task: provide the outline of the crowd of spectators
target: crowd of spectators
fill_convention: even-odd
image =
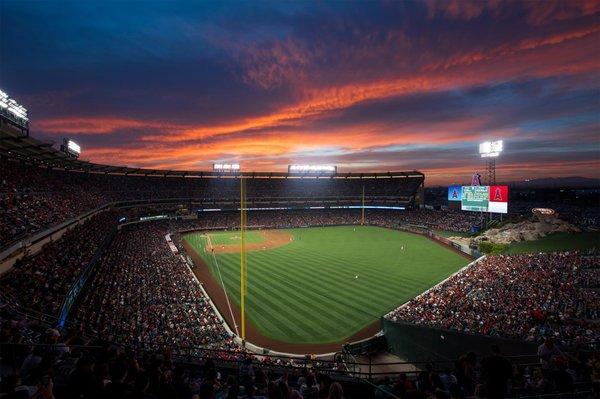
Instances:
[[[143,350],[162,350],[167,348],[177,354],[194,356],[208,353],[212,356],[224,360],[238,360],[246,354],[233,340],[214,311],[186,263],[184,258],[173,253],[167,244],[165,235],[171,232],[193,228],[201,228],[202,224],[197,221],[162,221],[126,226],[117,234],[97,269],[73,316],[73,322],[85,334],[105,341]],[[261,358],[263,364],[284,365],[281,359]],[[294,361],[286,360],[285,366],[299,366]],[[339,364],[330,364],[328,368],[342,370]]]
[[[305,363],[303,368],[289,368],[287,364],[279,364],[248,353],[240,353],[235,358],[223,359],[213,356],[180,357],[168,349],[163,351],[151,351],[134,350],[129,346],[110,344],[96,338],[87,336],[77,329],[60,330],[16,311],[6,303],[0,301],[0,358],[2,362],[0,385],[0,397],[9,399],[18,398],[38,398],[42,399],[59,398],[98,398],[215,399],[220,398],[243,399],[262,398],[267,399],[315,398],[342,399],[343,390],[342,385],[334,380],[341,374],[324,372],[314,367],[315,363]],[[349,382],[346,377],[344,384],[349,393],[348,398],[364,398],[362,394],[356,395],[356,383]]]
[[[96,269],[76,314],[77,320],[91,333],[104,339],[142,348],[155,349],[167,347],[194,347],[211,345],[229,349],[234,348],[185,263],[184,259],[173,255],[163,238],[166,233],[189,229],[234,228],[239,224],[237,212],[208,212],[200,215],[198,219],[147,223],[125,227],[115,238]],[[35,255],[22,257],[0,281],[3,295],[22,308],[52,317],[57,317],[67,294],[97,252],[107,236],[115,227],[121,211],[100,212],[87,221],[70,229],[58,240],[49,242]],[[361,212],[354,210],[306,210],[302,211],[258,211],[249,213],[248,224],[255,227],[276,228],[360,223]],[[397,223],[390,211],[367,211],[366,223],[389,227]]]
[[[417,209],[399,213],[397,217],[400,222],[424,226],[430,229],[460,232],[467,232],[471,231],[472,227],[479,225],[479,214],[472,212],[467,212],[452,210]]]
[[[157,212],[188,213],[193,204],[188,201],[177,205],[169,204],[105,211],[68,230],[62,237],[45,245],[39,253],[21,258],[0,280],[0,344],[44,344],[50,346],[18,346],[19,373],[2,379],[1,392],[13,398],[26,391],[50,399],[55,381],[62,397],[301,398],[340,398],[341,389],[328,374],[307,371],[301,376],[268,371],[278,367],[302,366],[293,360],[251,356],[233,342],[183,258],[173,254],[165,242],[166,233],[198,229],[230,229],[239,226],[238,212],[200,212],[198,219],[145,223],[124,227],[117,234],[95,270],[70,319],[70,331],[60,331],[44,323],[57,318],[65,297],[115,228],[121,215],[131,220]],[[600,338],[600,255],[593,253],[568,253],[490,256],[447,280],[442,284],[387,315],[389,319],[454,330],[538,342],[546,337],[547,345],[594,347]],[[48,170],[0,160],[0,248],[20,237],[61,222],[112,201],[169,198],[236,198],[239,190],[234,179],[195,179],[98,175]],[[392,393],[402,396],[412,390],[422,394],[466,396],[484,392],[499,382],[488,376],[501,374],[505,390],[509,387],[532,393],[547,393],[567,385],[565,375],[582,377],[590,360],[599,376],[600,357],[588,359],[560,359],[560,353],[543,347],[552,354],[552,369],[502,368],[502,355],[474,361],[471,354],[458,361],[454,370],[439,372],[427,369],[414,378],[401,375],[396,382],[383,381],[374,394],[382,399]],[[372,181],[325,179],[249,179],[248,196],[281,198],[298,197],[340,198],[361,195],[363,184],[372,197],[400,197],[414,192],[417,188],[390,180]],[[435,230],[468,231],[477,223],[477,215],[457,211],[424,209],[401,211],[366,210],[366,224],[395,228],[406,224],[422,226]],[[323,210],[256,211],[247,213],[249,227],[272,228],[361,224],[360,210],[327,209]],[[211,360],[192,368],[181,367],[181,356],[239,362],[234,371],[220,372]],[[69,345],[101,343],[100,349],[80,351]],[[345,371],[344,365],[328,364],[329,371]],[[22,315],[21,311],[44,318],[43,323]]]
[[[39,312],[51,317],[56,317],[68,292],[103,243],[105,238],[116,226],[116,216],[111,212],[104,212],[93,217],[82,223],[71,228],[57,240],[46,243],[38,254],[31,256],[26,256],[18,260],[9,271],[2,275],[0,282],[0,292],[11,301],[30,311]]]
[[[585,287],[590,280],[597,281],[600,270],[600,256],[594,253],[564,252],[562,253],[506,255],[489,256],[455,275],[439,285],[390,313],[387,317],[394,321],[402,321],[471,333],[498,336],[536,342],[546,337],[553,337],[561,346],[588,345],[597,345],[600,339],[598,303],[599,296],[595,289]]]
[[[359,209],[322,209],[320,210],[251,211],[247,213],[247,222],[249,227],[256,228],[282,228],[339,225],[356,225],[362,223],[362,215]],[[417,225],[436,230],[449,230],[457,232],[466,231],[466,226],[470,226],[473,221],[471,214],[456,212],[446,212],[431,210],[369,210],[365,211],[365,223],[371,225],[390,228],[400,228],[408,223]],[[234,229],[239,227],[239,213],[235,211],[223,212],[200,212],[197,219],[187,220],[187,226],[181,222],[180,226],[186,226],[190,229]],[[135,213],[121,212],[129,220],[134,220]]]
[[[21,315],[16,316],[0,306],[0,343],[44,343],[52,346],[17,347],[18,372],[2,379],[1,392],[17,397],[27,392],[28,397],[71,397],[238,398],[337,398],[341,387],[331,381],[341,369],[336,366],[325,372],[306,370],[301,376],[302,362],[250,355],[233,344],[183,260],[171,252],[165,241],[165,234],[186,229],[235,227],[236,214],[214,213],[196,220],[162,221],[122,227],[102,260],[69,326],[77,330],[60,331]],[[596,253],[575,253],[491,256],[391,314],[390,318],[462,331],[537,341],[544,337],[553,337],[561,346],[596,342],[600,335],[593,324],[598,322],[598,278],[600,258]],[[506,391],[535,394],[571,391],[576,381],[590,381],[599,374],[600,358],[595,354],[572,358],[559,351],[540,347],[540,357],[550,350],[552,361],[537,367],[513,366],[497,353],[482,358],[469,354],[458,360],[453,369],[435,371],[430,367],[419,373],[381,381],[366,397],[387,398],[391,395],[425,397],[492,397],[499,384]],[[57,278],[48,285],[39,286],[38,294],[55,285],[68,288],[84,259],[73,257],[75,253],[93,253],[86,245],[101,242],[100,231],[108,231],[117,217],[106,211],[46,247],[38,256],[29,258],[16,268],[16,273],[32,272],[16,275],[11,271],[1,287],[18,285],[8,294],[11,301],[22,296],[16,294],[22,287],[29,293],[37,285],[23,283],[20,278]],[[293,212],[255,212],[251,223],[273,227],[323,223],[346,224],[360,213],[351,211]],[[58,273],[40,260],[40,276],[33,272],[32,260],[59,253],[51,249],[67,239],[78,249],[63,248],[66,258],[61,264],[69,273]],[[390,222],[385,211],[372,211],[368,213],[369,223],[385,225]],[[51,302],[60,304],[64,291],[50,291]],[[26,301],[44,305],[44,298],[31,294]],[[187,356],[199,360],[199,364],[184,365],[180,362]],[[100,344],[100,349],[78,348],[77,344]],[[206,357],[221,362],[234,362],[235,366],[218,366]],[[346,395],[351,398],[356,385],[346,385]],[[33,309],[50,312],[48,307],[33,305]],[[193,352],[179,349],[195,347]]]
[[[414,377],[402,373],[395,378],[386,377],[378,383],[375,399],[390,399],[389,393],[401,398],[409,397],[432,398],[483,398],[496,399],[512,397],[536,397],[540,395],[566,394],[570,397],[595,397],[600,391],[600,353],[581,350],[567,354],[554,347],[550,339],[539,346],[539,363],[519,364],[509,357],[504,356],[496,346],[492,346],[488,354],[482,356],[472,352],[466,353],[453,362],[453,366],[435,370],[431,364],[427,365]],[[412,396],[417,391],[420,395]],[[580,392],[579,396],[574,392]]]
[[[0,338],[2,366],[0,384],[0,396],[9,399],[94,398],[211,399],[303,399],[387,399],[395,397],[406,398],[495,398],[547,394],[585,392],[589,395],[597,394],[600,382],[600,353],[581,350],[573,353],[564,353],[554,346],[549,338],[538,349],[539,361],[526,364],[514,363],[494,347],[485,355],[470,352],[449,363],[424,365],[420,371],[396,374],[377,380],[370,384],[349,378],[341,373],[314,368],[310,362],[306,367],[291,368],[261,361],[259,355],[242,354],[236,359],[225,362],[213,357],[180,358],[168,350],[151,352],[133,350],[129,347],[111,344],[84,336],[76,329],[60,330],[12,310],[7,304],[0,302]]]
[[[14,162],[0,160],[0,248],[22,237],[36,232],[46,227],[58,224],[99,206],[104,200],[103,196],[93,190],[81,190],[81,187],[68,184],[68,181],[61,181],[59,177],[40,168],[24,167]]]
[[[128,226],[118,233],[98,268],[88,290],[75,314],[75,321],[92,334],[108,341],[125,344],[131,347],[155,350],[166,348],[189,348],[212,347],[232,349],[236,348],[187,265],[180,257],[173,254],[165,242],[165,236],[168,232],[159,222],[140,225]]]
[[[235,199],[239,197],[239,182],[235,179],[126,176],[62,171],[28,165],[10,160],[0,159],[0,249],[15,240],[70,219],[85,212],[114,201],[154,200],[172,198],[184,198],[211,201],[222,199]],[[369,199],[392,199],[406,200],[415,193],[420,183],[420,179],[282,179],[254,178],[247,180],[247,195],[249,202],[254,199],[331,198],[341,199],[350,198],[356,199],[362,197],[363,187]]]

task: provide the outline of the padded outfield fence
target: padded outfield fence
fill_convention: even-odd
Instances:
[[[383,330],[390,352],[407,361],[417,363],[430,361],[452,363],[456,359],[469,352],[474,352],[480,354],[488,354],[493,345],[498,346],[504,355],[514,357],[526,363],[535,361],[538,343],[534,343],[476,334],[469,334],[456,331],[435,328],[398,321],[392,321],[383,317],[381,321]]]

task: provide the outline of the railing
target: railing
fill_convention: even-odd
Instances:
[[[3,304],[11,309],[11,311],[15,313],[24,317],[34,319],[53,327],[56,326],[57,316],[48,314],[24,307],[11,301],[11,299],[2,293],[0,293],[0,298]]]
[[[116,233],[116,226],[106,235],[102,243],[97,249],[88,264],[75,282],[71,287],[65,297],[65,299],[62,305],[58,320],[58,327],[63,328],[73,305],[74,305],[85,286],[93,270],[100,260],[104,252],[110,244]]]
[[[408,365],[401,362],[372,364],[356,362],[351,362],[350,370],[345,371],[328,369],[312,365],[307,361],[293,366],[262,362],[255,356],[254,364],[265,370],[274,372],[276,375],[286,373],[298,376],[305,369],[314,372],[328,374],[335,380],[350,388],[348,397],[364,397],[352,395],[357,388],[365,395],[370,395],[380,389],[377,381],[385,376],[396,376],[399,372],[375,372],[365,373],[352,370],[360,370],[361,366],[377,366]],[[68,352],[69,356],[75,356],[87,354],[97,355],[107,347],[99,345],[32,344],[10,343],[0,343],[0,353],[2,353],[5,370],[11,369],[14,373],[18,372],[24,357],[32,347],[45,348],[56,353],[63,353]],[[504,397],[516,399],[576,399],[592,397],[593,391],[591,383],[587,381],[575,381],[571,391],[559,393],[533,394],[515,387]],[[198,368],[208,359],[212,359],[221,372],[229,374],[237,374],[247,357],[239,357],[235,359],[222,359],[206,356],[201,358],[187,359],[170,358],[180,367]],[[59,378],[68,376],[72,370],[72,366],[65,368],[58,367],[55,373],[58,381],[66,381],[66,378]],[[422,364],[418,370],[402,372],[411,380],[415,380],[426,364]],[[433,372],[444,372],[445,365],[433,362],[427,364],[433,366]],[[523,366],[541,367],[537,361]],[[511,363],[517,364],[512,357],[507,357]],[[399,398],[389,394],[385,397]]]
[[[131,348],[125,345],[108,342],[102,345],[37,344],[19,343],[0,343],[0,348],[3,348],[2,353],[8,353],[6,348],[30,348],[34,347],[71,348],[83,351],[101,351],[111,347],[120,347],[132,349],[140,355],[163,355],[168,352],[173,361],[180,364],[198,365],[209,359],[213,360],[218,365],[228,367],[237,367],[249,358],[254,359],[255,363],[267,369],[286,370],[292,372],[299,372],[303,369],[337,375],[338,377],[370,379],[397,374],[400,371],[389,371],[395,368],[410,376],[416,376],[429,365],[436,371],[442,371],[449,366],[453,366],[456,359],[449,361],[442,361],[438,360],[423,362],[376,362],[371,360],[367,361],[357,361],[353,355],[347,354],[334,360],[315,359],[308,355],[301,359],[277,355],[265,354],[261,355],[245,352],[220,349],[180,347],[163,351],[140,348]],[[526,366],[536,366],[540,364],[536,356],[528,355],[524,356],[506,356],[511,363]],[[381,368],[387,371],[375,371]]]

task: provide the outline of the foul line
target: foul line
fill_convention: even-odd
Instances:
[[[217,269],[222,285],[223,290],[225,295],[228,307],[230,311],[237,337],[239,334],[237,323],[234,316],[227,292],[225,288],[224,282],[221,274],[219,265],[216,257],[214,253],[213,248],[212,242],[209,234],[206,234],[206,236],[209,246],[211,252],[214,260],[215,265]]]

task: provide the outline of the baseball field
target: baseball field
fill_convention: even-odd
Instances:
[[[422,236],[383,228],[366,226],[340,226],[248,231],[246,237],[248,268],[248,295],[246,301],[247,319],[263,336],[282,342],[312,344],[342,342],[376,321],[384,314],[434,285],[467,264],[469,260],[450,249]],[[183,236],[188,248],[192,248],[203,262],[197,268],[207,267],[221,291],[224,285],[233,312],[219,304],[222,315],[239,315],[240,289],[239,247],[240,233],[236,232],[197,232]]]

